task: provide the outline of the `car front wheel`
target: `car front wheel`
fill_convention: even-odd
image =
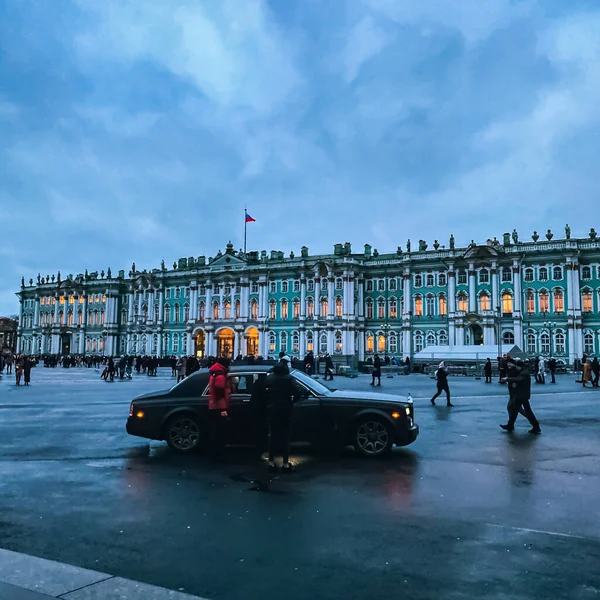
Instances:
[[[167,424],[165,434],[165,438],[170,448],[177,452],[185,454],[190,453],[198,449],[201,437],[201,429],[196,417],[189,415],[175,415]]]
[[[382,420],[375,417],[366,417],[361,420],[356,427],[354,439],[354,447],[360,454],[366,457],[373,458],[384,456],[390,452],[393,444],[392,428]]]

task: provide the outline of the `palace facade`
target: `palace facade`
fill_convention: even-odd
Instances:
[[[455,249],[453,237],[446,249],[436,241],[431,249],[421,240],[418,249],[400,248],[394,253],[381,254],[366,244],[362,252],[354,254],[350,244],[336,244],[332,254],[311,256],[305,246],[299,254],[235,251],[231,243],[214,257],[182,258],[169,269],[164,264],[154,269],[111,272],[42,276],[21,285],[18,351],[31,354],[57,354],[247,356],[275,357],[281,350],[300,358],[308,351],[328,353],[349,363],[376,353],[406,358],[434,344],[447,346],[515,344],[531,355],[551,355],[570,363],[584,354],[595,355],[600,351],[600,243],[593,228],[587,239],[571,239],[568,226],[563,239],[555,239],[549,230],[543,240],[535,233],[531,241],[520,242],[516,231],[484,244]]]

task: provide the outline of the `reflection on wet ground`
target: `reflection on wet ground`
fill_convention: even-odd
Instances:
[[[515,433],[507,434],[497,426],[506,419],[506,390],[485,388],[481,382],[462,381],[453,386],[454,408],[429,405],[431,380],[414,376],[385,381],[386,391],[410,391],[416,397],[415,414],[422,431],[416,443],[378,461],[362,460],[350,449],[326,456],[308,447],[295,447],[292,459],[299,467],[295,475],[269,475],[266,463],[245,449],[229,448],[217,464],[200,455],[177,456],[163,443],[129,437],[123,429],[131,396],[166,386],[171,378],[135,378],[133,382],[102,385],[91,371],[34,370],[33,385],[23,393],[0,381],[0,532],[3,547],[30,553],[208,597],[251,600],[269,597],[371,598],[375,581],[380,596],[421,598],[589,598],[600,589],[597,565],[600,558],[600,454],[598,443],[600,395],[569,390],[572,382],[563,379],[551,393],[538,389],[532,402],[543,429],[541,437],[527,434],[528,424],[519,419]],[[348,382],[348,386],[369,385],[359,379]]]

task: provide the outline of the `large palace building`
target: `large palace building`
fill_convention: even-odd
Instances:
[[[541,240],[535,232],[531,241],[519,241],[516,231],[482,245],[456,248],[452,237],[447,248],[435,242],[432,249],[422,240],[417,247],[380,255],[367,244],[362,253],[353,253],[350,244],[335,244],[333,254],[312,256],[304,246],[298,256],[281,252],[237,252],[231,243],[213,258],[182,258],[169,269],[163,265],[150,271],[133,268],[128,273],[94,272],[61,278],[60,273],[23,282],[18,295],[21,307],[17,351],[33,354],[57,354],[247,356],[275,357],[281,350],[300,358],[308,351],[331,354],[349,362],[377,353],[409,358],[429,346],[516,344],[528,354],[552,355],[569,363],[585,354],[598,353],[600,337],[600,243],[593,228],[587,239],[572,239],[567,225],[564,239],[555,239],[549,230]]]

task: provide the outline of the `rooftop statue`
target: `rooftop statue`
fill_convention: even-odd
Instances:
[[[551,230],[549,228],[546,233],[546,239],[547,237],[548,241],[551,241],[553,237],[553,234]]]
[[[571,238],[571,229],[569,225],[567,224],[565,227],[565,235],[567,240],[570,240]]]
[[[453,234],[451,234],[450,239],[450,248],[452,251],[455,247],[455,239]]]
[[[514,244],[518,244],[519,240],[518,234],[516,228],[514,228],[512,234],[512,239]]]

